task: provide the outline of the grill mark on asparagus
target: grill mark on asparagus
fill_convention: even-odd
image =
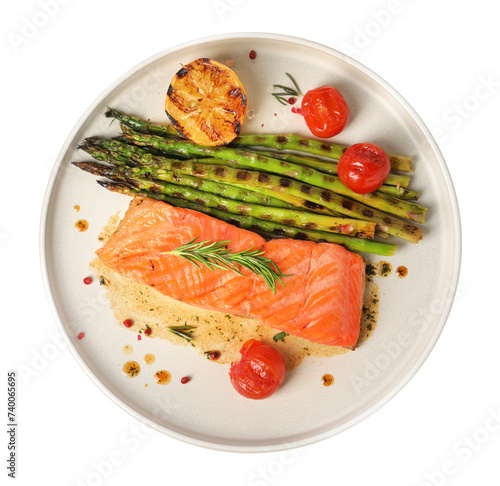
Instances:
[[[184,163],[180,161],[176,161],[172,162],[172,169],[179,170],[183,169],[184,167]]]
[[[202,166],[195,165],[195,167],[193,169],[194,176],[195,175],[201,176],[205,174],[205,168]]]
[[[219,166],[215,168],[215,174],[218,176],[222,177],[226,177],[227,171],[225,167]]]
[[[322,205],[311,201],[305,200],[303,200],[303,206],[306,208],[313,210],[320,210],[326,208]]]
[[[328,191],[324,190],[326,191],[321,191],[321,193],[320,195],[325,201],[330,202],[333,198],[332,193],[329,191]]]
[[[244,180],[242,181],[248,180],[251,178],[251,174],[248,171],[240,170],[236,173],[236,178],[239,180]]]

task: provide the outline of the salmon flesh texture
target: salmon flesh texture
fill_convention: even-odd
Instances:
[[[97,254],[102,261],[117,272],[139,283],[151,286],[165,295],[191,305],[211,310],[255,318],[274,328],[316,343],[349,347],[355,345],[359,336],[365,281],[365,266],[363,258],[336,244],[283,239],[268,241],[256,234],[192,210],[178,208],[150,198],[134,198],[117,229]],[[204,266],[198,267],[180,256],[159,254],[160,252],[172,250],[196,238],[198,242],[229,240],[228,249],[233,252],[264,248],[266,257],[272,260],[284,274],[292,275],[283,279],[285,285],[278,284],[275,295],[263,279],[242,268],[243,277],[229,270],[211,270]]]

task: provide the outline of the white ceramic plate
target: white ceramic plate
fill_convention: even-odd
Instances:
[[[61,330],[77,361],[101,389],[121,407],[150,426],[169,435],[195,444],[223,450],[244,451],[272,451],[303,445],[337,434],[365,418],[383,405],[409,381],[429,354],[442,330],[450,309],[458,280],[460,257],[460,229],[458,208],[450,176],[436,143],[416,113],[394,89],[368,69],[352,59],[327,47],[300,39],[268,34],[234,34],[203,39],[166,51],[139,65],[108,88],[86,112],[70,135],[56,163],[46,195],[41,226],[41,257],[50,301]],[[117,326],[108,303],[98,285],[84,286],[81,281],[98,246],[97,235],[112,214],[125,211],[130,198],[108,192],[97,185],[95,180],[70,165],[71,160],[89,159],[76,148],[84,137],[97,134],[116,135],[118,128],[102,115],[107,105],[155,121],[166,121],[163,107],[166,89],[179,66],[200,57],[209,57],[224,62],[233,59],[235,70],[246,88],[250,110],[255,110],[255,117],[245,122],[244,132],[291,132],[308,135],[303,119],[278,103],[271,95],[273,83],[287,83],[285,72],[293,73],[303,91],[326,84],[338,86],[351,107],[351,119],[347,129],[336,139],[345,145],[369,140],[382,146],[389,152],[412,155],[416,171],[412,176],[412,186],[421,193],[421,203],[430,208],[424,228],[424,239],[417,245],[401,242],[395,256],[388,259],[393,266],[404,265],[410,270],[406,279],[397,278],[394,271],[389,278],[379,279],[381,302],[378,328],[358,350],[337,357],[308,359],[289,374],[286,384],[270,399],[259,401],[246,400],[232,390],[228,377],[228,366],[211,364],[190,347],[177,347],[161,340],[145,339],[133,342],[130,332]],[[168,369],[173,375],[172,383],[164,387],[144,384],[153,380],[144,373],[133,379],[125,379],[118,364],[125,362],[121,347],[132,342],[135,353],[129,358],[140,361],[147,351],[156,354],[156,369]],[[88,220],[91,226],[84,234],[76,231],[74,225],[79,217]],[[336,382],[330,388],[320,385],[323,373],[333,374]],[[186,386],[178,381],[187,370],[198,378]],[[248,57],[252,49],[258,53],[254,61]],[[76,338],[81,330],[87,335],[81,341]],[[81,205],[81,212],[75,213],[74,205]]]

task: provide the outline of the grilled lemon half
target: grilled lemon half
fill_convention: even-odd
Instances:
[[[171,122],[180,134],[190,140],[199,144],[212,146],[226,144],[232,141],[239,133],[247,111],[247,96],[242,84],[234,72],[226,66],[216,61],[206,58],[200,58],[182,67],[175,75],[168,89],[165,106],[165,110]]]

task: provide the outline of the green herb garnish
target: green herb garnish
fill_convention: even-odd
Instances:
[[[275,294],[276,292],[276,282],[278,281],[284,286],[283,277],[287,277],[292,275],[284,275],[278,267],[270,259],[263,256],[264,249],[253,250],[252,247],[241,252],[231,253],[227,246],[230,241],[226,240],[219,242],[202,241],[196,244],[197,236],[194,239],[174,250],[160,252],[160,254],[176,255],[186,259],[200,268],[200,264],[204,265],[212,270],[218,269],[231,270],[239,275],[243,276],[239,269],[238,265],[263,278],[266,283]]]
[[[190,335],[196,327],[194,326],[172,326],[167,328],[169,332],[170,332],[175,335],[184,339],[189,342],[193,340],[193,337]]]
[[[285,73],[292,82],[295,88],[291,88],[283,85],[276,84],[272,86],[276,89],[277,88],[282,90],[284,92],[272,93],[272,94],[281,104],[288,105],[288,96],[297,96],[302,95],[301,91],[293,77],[289,73]]]
[[[283,331],[273,336],[273,340],[276,342],[280,341],[278,340],[282,340],[288,335],[287,333]]]

